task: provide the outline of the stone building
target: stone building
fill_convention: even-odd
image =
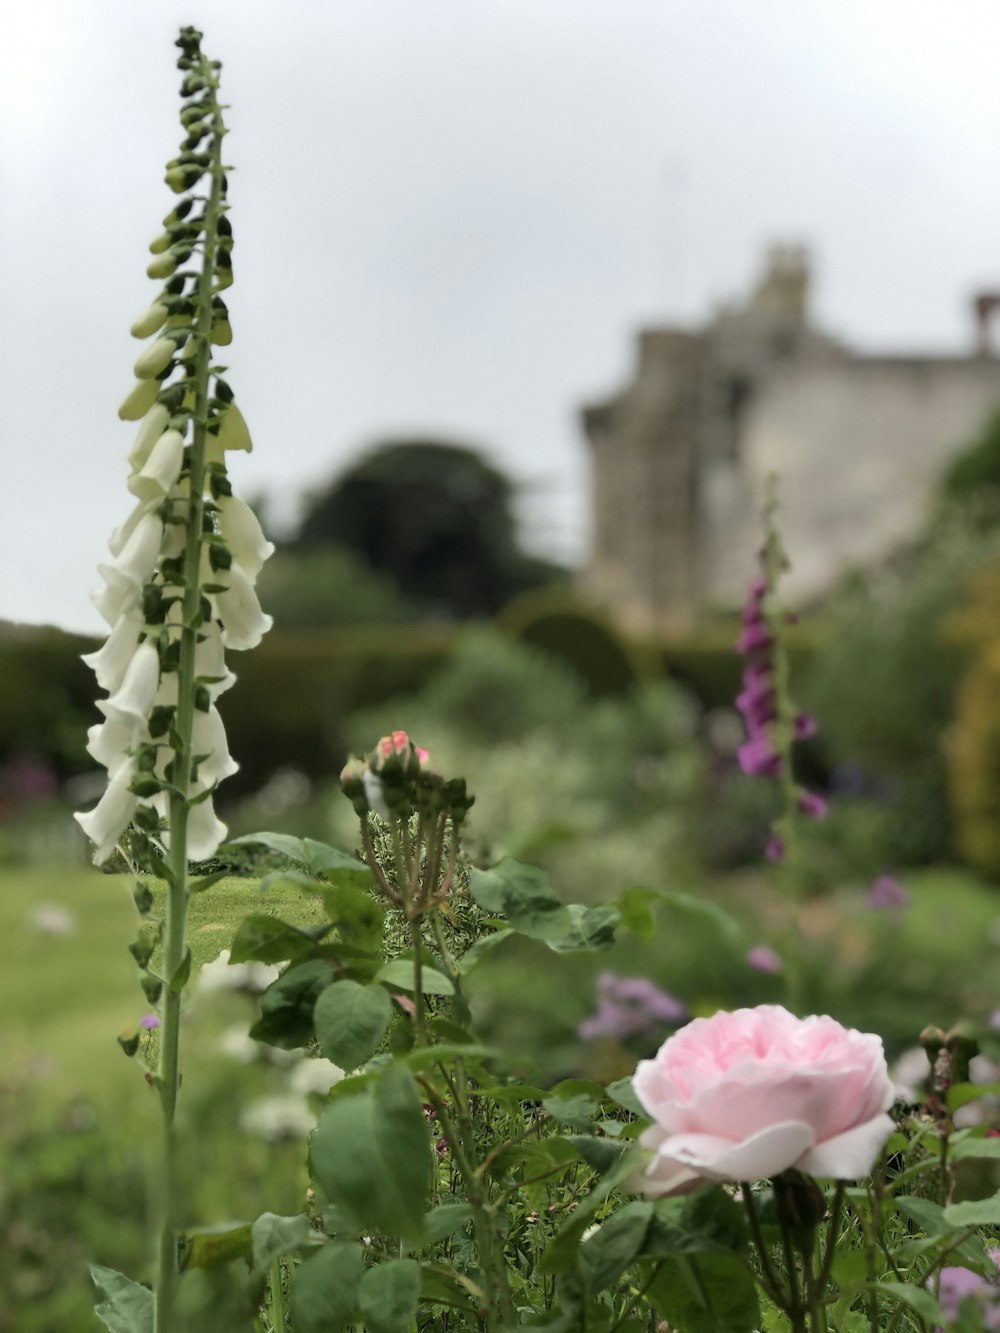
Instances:
[[[581,413],[592,460],[593,548],[583,581],[586,593],[612,609],[624,625],[641,632],[683,624],[710,610],[738,606],[751,576],[765,477],[775,471],[781,478],[782,526],[792,565],[787,592],[800,603],[824,592],[846,567],[877,560],[918,531],[944,467],[980,430],[1000,404],[1000,363],[989,350],[987,322],[996,299],[978,297],[979,340],[968,357],[869,356],[856,353],[811,325],[808,307],[809,273],[806,253],[794,246],[771,250],[763,276],[747,302],[724,309],[700,330],[657,328],[639,333],[636,375],[621,392]]]

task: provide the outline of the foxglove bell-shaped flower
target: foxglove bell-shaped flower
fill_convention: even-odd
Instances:
[[[139,645],[126,670],[119,688],[106,700],[100,701],[98,705],[107,718],[138,729],[145,726],[156,696],[160,678],[160,657],[156,648],[148,639]]]
[[[131,792],[130,786],[135,774],[134,760],[129,759],[114,772],[100,801],[93,811],[86,813],[78,813],[74,816],[86,835],[95,845],[94,863],[99,865],[107,859],[114,850],[123,831],[128,825],[134,815],[138,802],[137,796]]]
[[[135,609],[119,617],[101,649],[82,657],[83,662],[93,670],[101,689],[114,693],[119,687],[137,647],[144,623],[141,612]]]
[[[176,430],[168,430],[159,437],[140,470],[129,479],[128,488],[142,502],[162,500],[176,483],[180,474],[184,452],[183,436]]]
[[[99,565],[98,572],[105,579],[106,588],[92,595],[95,606],[111,627],[115,624],[120,615],[136,606],[141,596],[142,588],[151,576],[159,555],[163,532],[163,523],[153,512],[146,512],[139,519],[125,544],[112,562]]]
[[[212,595],[222,626],[225,646],[238,650],[251,649],[259,644],[264,633],[272,627],[272,618],[262,612],[252,581],[239,565],[234,563],[230,569],[216,575],[218,583],[226,583],[225,591]]]
[[[198,765],[199,780],[207,786],[213,786],[238,771],[239,765],[229,753],[223,721],[217,708],[213,704],[207,712],[196,711],[193,724],[192,747],[195,756],[208,755]]]
[[[256,577],[264,563],[274,551],[274,545],[267,541],[257,518],[250,507],[235,496],[225,496],[218,501],[220,531],[235,561],[251,579]]]
[[[128,457],[128,462],[134,471],[141,469],[160,436],[167,430],[170,418],[169,411],[163,403],[156,403],[143,417],[134,443]]]

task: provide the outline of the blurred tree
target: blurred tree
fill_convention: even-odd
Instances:
[[[519,591],[566,579],[566,571],[550,562],[525,555],[518,549],[511,507],[513,490],[511,482],[472,449],[430,440],[389,441],[369,452],[309,502],[293,549],[306,553],[335,543],[360,554],[374,571],[390,575],[402,593],[417,603],[423,613],[460,618],[492,614]]]
[[[1000,412],[991,417],[978,437],[956,456],[945,473],[942,484],[942,493],[945,500],[961,504],[968,522],[980,530],[994,526],[1000,516]]]
[[[363,623],[393,623],[415,619],[417,611],[401,593],[392,578],[371,568],[359,554],[340,545],[331,544],[313,549],[290,548],[282,545],[262,569],[258,582],[258,592],[263,608],[272,615],[279,629],[314,628]]]

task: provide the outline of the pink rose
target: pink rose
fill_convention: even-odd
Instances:
[[[710,1181],[751,1181],[771,1177],[793,1167],[817,1177],[854,1180],[868,1173],[894,1126],[886,1112],[895,1100],[880,1037],[847,1029],[826,1015],[799,1019],[780,1006],[765,1005],[695,1020],[665,1041],[654,1059],[641,1061],[632,1080],[636,1096],[654,1122],[639,1139],[654,1155],[632,1186],[643,1193],[656,1196],[688,1191]]]

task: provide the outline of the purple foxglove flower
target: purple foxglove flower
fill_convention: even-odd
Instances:
[[[809,738],[816,734],[817,726],[815,719],[810,715],[803,713],[798,713],[794,720],[794,735],[796,740],[804,740]]]
[[[744,773],[749,776],[757,776],[761,775],[776,776],[780,769],[780,758],[766,733],[752,738],[738,748],[739,763]]]
[[[874,910],[902,910],[909,906],[910,896],[904,887],[891,875],[883,874],[876,878],[869,893],[867,901],[868,907]]]
[[[764,852],[767,859],[773,862],[781,862],[784,858],[785,850],[783,840],[779,834],[772,834],[765,846]]]
[[[771,647],[774,641],[769,628],[764,621],[746,626],[739,637],[736,646],[737,653],[744,655]]]

